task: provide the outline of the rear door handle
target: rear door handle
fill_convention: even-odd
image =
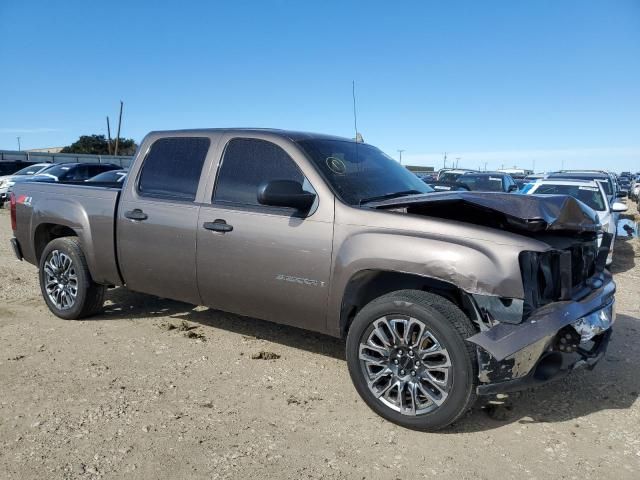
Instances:
[[[225,233],[233,231],[233,225],[227,224],[225,220],[221,219],[217,219],[212,222],[206,222],[203,224],[203,228],[208,230]]]
[[[145,220],[149,217],[140,209],[135,209],[131,211],[126,211],[124,214],[125,217],[132,220],[141,221]]]

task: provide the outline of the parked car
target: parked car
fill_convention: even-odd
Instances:
[[[631,182],[629,178],[625,177],[619,177],[618,180],[619,191],[620,191],[622,195],[620,196],[627,197],[631,189]]]
[[[474,170],[464,169],[442,169],[438,174],[437,180],[440,182],[450,183],[454,183],[458,178],[460,176],[466,173],[475,172]]]
[[[566,171],[554,172],[547,175],[547,179],[565,179],[588,180],[596,181],[602,184],[610,205],[614,203],[619,196],[615,179],[611,173],[604,171],[591,171],[587,170],[581,171],[575,170],[577,171]]]
[[[38,266],[42,295],[47,306],[58,318],[79,319],[100,312],[107,286],[116,286],[346,338],[346,360],[354,385],[363,400],[382,417],[408,428],[434,430],[450,425],[470,408],[477,396],[510,391],[536,385],[582,366],[593,366],[604,356],[614,319],[614,283],[598,253],[599,220],[595,211],[571,197],[520,195],[486,192],[433,192],[424,182],[372,145],[332,136],[263,129],[206,129],[151,133],[144,139],[121,189],[79,184],[16,183],[11,199],[12,245],[17,257]]]
[[[468,187],[455,181],[451,182],[443,181],[431,180],[433,181],[424,182],[436,192],[447,191],[469,191]]]
[[[631,199],[637,202],[640,200],[640,176],[638,176],[632,184],[632,185],[629,196]]]
[[[466,187],[471,191],[501,192],[510,193],[519,190],[515,182],[509,174],[498,172],[474,172],[472,173],[465,173],[457,178],[457,183]]]
[[[37,162],[13,161],[8,161],[4,160],[0,162],[0,176],[4,176],[11,175],[20,170],[24,169],[24,168],[35,164]]]
[[[610,265],[613,259],[614,245],[617,232],[617,214],[627,210],[627,205],[620,202],[615,202],[611,205],[609,204],[602,182],[567,179],[547,179],[538,181],[525,193],[540,195],[569,195],[579,200],[587,205],[598,213],[600,222],[604,230],[611,235],[610,245],[606,265]]]
[[[36,164],[31,164],[9,175],[0,176],[0,208],[5,203],[8,198],[8,194],[9,188],[15,184],[16,179],[25,178],[41,173],[52,166],[52,163],[34,163]],[[20,164],[24,164],[26,162],[19,162]]]
[[[111,184],[116,183],[116,184],[124,182],[127,175],[128,171],[124,169],[117,170],[110,170],[99,174],[84,181],[90,183]]]

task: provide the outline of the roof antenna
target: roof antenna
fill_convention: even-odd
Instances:
[[[354,124],[355,136],[354,141],[357,143],[363,143],[364,141],[361,134],[358,132],[357,125],[357,118],[356,101],[355,84],[355,80],[352,80],[352,88],[353,108]]]

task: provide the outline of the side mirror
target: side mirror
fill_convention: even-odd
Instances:
[[[508,193],[513,192],[518,190],[518,186],[516,185],[510,185],[508,188]]]
[[[274,180],[261,185],[258,191],[257,199],[260,204],[269,206],[288,207],[301,211],[308,211],[315,202],[316,194],[304,191],[302,186],[299,182],[288,180]]]
[[[619,191],[616,196],[618,198],[623,198],[627,197],[627,193],[625,192]]]
[[[611,207],[611,210],[614,212],[619,213],[627,211],[628,207],[626,204],[619,202],[614,202]]]

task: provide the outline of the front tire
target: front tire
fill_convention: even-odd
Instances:
[[[53,314],[64,319],[81,319],[95,314],[101,311],[104,301],[106,287],[95,283],[91,277],[84,254],[77,237],[61,237],[53,240],[47,244],[41,256],[39,264],[39,276],[41,291],[47,305]]]
[[[465,340],[476,333],[470,320],[456,305],[442,297],[431,293],[413,290],[404,290],[390,293],[370,302],[358,313],[349,330],[346,355],[350,374],[357,391],[370,408],[389,421],[408,428],[425,431],[436,431],[452,424],[472,406],[476,399],[477,363],[474,346]]]

